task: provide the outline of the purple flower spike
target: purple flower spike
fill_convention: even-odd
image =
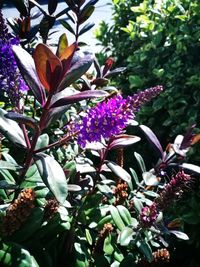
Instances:
[[[158,216],[157,207],[155,203],[154,202],[151,206],[147,206],[142,208],[140,215],[140,221],[144,227],[150,227],[156,220]]]
[[[20,74],[16,63],[12,49],[12,45],[18,45],[20,41],[16,38],[12,37],[12,36],[8,31],[8,29],[5,23],[1,10],[0,11],[0,90],[3,90],[7,92],[7,94],[11,101],[13,105],[17,105],[19,101],[19,91],[24,91],[28,90],[28,88],[25,83]]]
[[[110,99],[106,102],[102,102],[98,104],[93,108],[89,109],[86,115],[80,124],[75,125],[74,129],[78,134],[78,143],[81,147],[85,147],[86,143],[96,142],[100,142],[103,138],[108,141],[112,136],[115,136],[121,134],[131,120],[135,119],[135,114],[143,104],[149,101],[163,90],[162,86],[157,86],[138,93],[128,97],[124,98],[120,95],[115,96],[115,97]]]

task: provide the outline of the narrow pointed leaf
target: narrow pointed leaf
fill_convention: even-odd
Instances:
[[[189,237],[184,233],[180,231],[173,230],[169,230],[169,232],[173,234],[180,239],[185,240],[189,240]]]
[[[80,30],[79,35],[79,36],[90,30],[95,24],[96,23],[86,23],[88,24],[84,25],[82,29]]]
[[[13,47],[12,46],[15,57],[16,61],[17,61],[18,67],[23,77],[30,89],[33,93],[38,102],[43,106],[45,102],[45,92],[43,87],[38,77],[35,66],[34,61],[30,54],[25,50],[19,46],[15,45]]]
[[[61,55],[60,54],[60,59],[62,62],[63,70],[63,74],[64,76],[67,72],[71,64],[72,59],[75,52],[77,48],[77,44],[76,42],[74,43],[68,47],[64,48]]]
[[[119,67],[121,68],[117,68],[113,70],[112,70],[107,73],[106,74],[104,77],[109,79],[109,78],[113,76],[121,73],[125,71],[126,69],[126,67]]]
[[[131,215],[128,209],[125,207],[121,205],[119,205],[115,207],[118,209],[118,210],[122,219],[124,222],[126,226],[130,225],[132,221],[131,219]]]
[[[184,169],[186,169],[196,173],[200,174],[200,167],[196,165],[188,163],[184,163],[180,166]]]
[[[134,136],[123,134],[125,135],[120,135],[112,139],[115,139],[110,143],[109,148],[109,150],[123,148],[127,146],[131,145],[141,140],[140,139],[140,138],[136,136]]]
[[[67,37],[65,33],[63,33],[60,37],[58,43],[58,45],[56,55],[60,58],[65,50],[68,46],[68,41]]]
[[[72,59],[75,61],[74,65],[72,60],[72,65],[67,74],[63,79],[60,84],[58,88],[58,91],[60,91],[64,89],[79,79],[84,74],[85,74],[92,64],[94,60],[94,58],[93,54],[89,54],[90,53],[86,54],[82,55],[84,56],[79,56],[75,55],[75,59]]]
[[[139,153],[135,152],[134,151],[134,155],[139,165],[142,172],[146,172],[146,167],[144,161],[142,157]]]
[[[81,24],[85,22],[93,13],[95,8],[93,5],[86,5],[81,12],[79,19],[79,24]]]
[[[159,155],[162,159],[163,156],[163,152],[164,153],[161,145],[155,134],[154,134],[150,128],[144,125],[140,125],[140,127],[148,139],[154,146],[154,147],[159,154]]]
[[[50,156],[49,156],[42,153],[36,156],[39,158],[36,162],[38,169],[43,181],[59,202],[63,204],[68,194],[68,187],[66,178],[64,172],[62,168],[56,160]]]
[[[43,44],[39,44],[36,48],[33,55],[37,72],[38,75],[40,80],[44,87],[48,90],[56,88],[57,84],[58,84],[62,74],[62,65],[60,59],[55,55],[53,53],[47,46]]]
[[[108,163],[107,161],[107,165],[108,167],[113,173],[126,182],[127,182],[127,183],[131,189],[132,190],[133,188],[130,174],[120,166],[113,162],[109,161]]]
[[[5,117],[12,120],[26,125],[34,129],[38,128],[38,124],[37,123],[33,118],[27,117],[21,114],[14,112],[9,112],[3,117]]]
[[[18,124],[14,121],[6,118],[5,117],[4,115],[8,113],[2,109],[0,109],[0,132],[5,136],[12,142],[16,145],[20,145],[21,146],[26,147],[26,144],[23,133],[21,129]]]
[[[60,21],[63,27],[65,28],[74,35],[75,35],[75,32],[71,25],[67,22],[63,20],[61,21]]]
[[[97,90],[93,91],[90,90],[86,91],[74,94],[75,95],[68,96],[64,98],[58,100],[52,104],[50,108],[58,107],[63,106],[77,102],[82,100],[87,99],[98,97],[104,97],[108,96],[108,93],[104,91],[100,90]]]
[[[121,218],[120,214],[117,208],[116,207],[111,205],[110,208],[110,212],[113,220],[115,224],[120,231],[124,229],[125,227],[125,225]]]
[[[45,14],[43,18],[40,23],[39,31],[41,36],[43,40],[43,43],[46,43],[47,41],[50,29],[54,26],[55,20],[56,20],[55,17]]]

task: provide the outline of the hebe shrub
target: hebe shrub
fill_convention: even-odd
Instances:
[[[116,58],[116,66],[125,66],[128,68],[124,74],[113,79],[120,85],[124,94],[129,94],[139,88],[143,88],[162,83],[165,88],[165,92],[150,105],[145,106],[141,111],[139,115],[140,120],[155,130],[163,142],[169,141],[168,138],[173,137],[179,133],[184,131],[189,125],[197,124],[196,132],[199,131],[199,113],[200,96],[199,92],[200,80],[200,46],[199,42],[200,32],[200,1],[186,0],[178,1],[172,0],[154,1],[148,0],[142,1],[131,0],[127,1],[113,1],[113,25],[106,25],[103,21],[96,35],[104,47],[103,53]],[[193,156],[193,160],[199,161],[199,154],[197,150]]]
[[[135,121],[135,115],[142,106],[163,92],[163,86],[157,85],[124,98],[117,87],[110,86],[109,77],[122,71],[124,68],[112,69],[113,59],[107,59],[101,67],[92,53],[80,47],[79,36],[90,29],[93,24],[85,24],[94,11],[97,0],[86,1],[82,0],[66,0],[66,10],[56,13],[58,1],[48,1],[48,12],[34,0],[30,1],[13,1],[20,12],[20,18],[9,22],[17,36],[10,35],[7,26],[0,9],[0,87],[1,93],[0,128],[0,265],[18,267],[90,267],[95,266],[118,267],[141,266],[169,262],[174,237],[188,241],[188,236],[183,231],[183,224],[167,211],[192,188],[195,173],[200,173],[198,166],[184,162],[187,153],[192,145],[198,142],[199,136],[193,134],[192,126],[185,135],[179,135],[165,150],[150,128]],[[150,169],[146,166],[142,156],[134,150],[134,144],[142,140],[139,136],[126,134],[127,126],[141,129],[156,152],[157,160]],[[74,35],[74,42],[70,45],[66,34],[61,35],[53,51],[49,41],[52,26],[64,12],[68,17],[62,20],[62,25]],[[124,151],[127,147],[134,156],[134,161],[140,166],[137,173],[131,165],[125,168]],[[38,27],[32,28],[32,7],[40,10],[38,17]],[[114,157],[112,151],[116,152]]]

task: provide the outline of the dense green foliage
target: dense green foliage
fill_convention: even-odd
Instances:
[[[199,41],[200,35],[200,2],[195,0],[184,0],[180,1],[172,0],[154,1],[148,0],[142,1],[131,0],[127,1],[113,1],[114,5],[113,26],[108,26],[103,21],[100,28],[97,32],[97,37],[105,47],[103,55],[106,53],[116,59],[116,66],[127,66],[127,70],[122,76],[115,78],[125,94],[129,94],[131,91],[151,86],[154,84],[162,84],[166,90],[153,104],[145,107],[140,114],[140,119],[149,126],[154,129],[164,142],[168,141],[167,137],[173,136],[181,132],[190,125],[196,123],[198,128],[199,122],[200,109],[199,111],[200,99],[199,89],[200,83],[200,45]],[[195,154],[195,159],[199,162],[199,155]]]

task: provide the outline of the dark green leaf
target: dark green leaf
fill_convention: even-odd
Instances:
[[[11,189],[15,189],[18,187],[14,184],[10,184],[3,180],[0,180],[0,189],[6,189],[6,190]]]
[[[60,91],[64,89],[79,79],[84,74],[85,74],[92,64],[94,60],[94,58],[93,54],[88,53],[86,54],[78,55],[78,57],[76,53],[73,59],[72,66],[64,78],[61,82],[58,88],[58,91]]]
[[[98,97],[104,97],[108,96],[108,93],[104,91],[100,90],[89,90],[85,91],[68,96],[60,99],[52,104],[50,107],[51,108],[63,106],[78,102],[79,101],[86,99],[88,99]]]
[[[0,109],[0,132],[4,135],[12,142],[16,145],[20,145],[21,146],[26,147],[26,142],[25,142],[23,133],[21,129],[16,122],[9,119],[6,119],[4,115],[8,113],[2,109]]]
[[[80,29],[79,36],[90,30],[95,24],[96,23],[90,23],[86,24],[81,30]]]
[[[118,267],[129,267],[129,266],[133,267],[137,267],[137,264],[135,263],[135,259],[133,255],[131,254],[130,254],[124,258],[120,264],[120,266]]]
[[[55,18],[55,17],[47,15],[44,15],[44,16],[40,23],[40,29],[39,29],[41,37],[43,38],[43,42],[46,43],[48,36],[48,34],[50,30],[54,25],[56,19]]]
[[[29,15],[29,1],[27,0],[14,0],[12,1],[16,8],[17,8],[21,15],[25,17]]]
[[[51,16],[53,13],[54,13],[56,9],[58,4],[58,0],[49,0],[48,3],[48,11]]]
[[[81,13],[79,17],[79,21],[78,19],[79,24],[81,24],[85,22],[92,14],[94,11],[95,7],[92,5],[86,5],[81,12]]]
[[[71,25],[67,22],[63,20],[61,21],[60,21],[63,27],[67,29],[69,31],[74,35],[75,35],[75,32]]]
[[[41,153],[36,156],[40,159],[36,161],[36,164],[43,180],[43,181],[59,202],[63,204],[68,194],[68,187],[66,178],[64,172],[62,168],[56,160],[50,156]]]
[[[141,251],[148,261],[148,262],[152,262],[153,258],[153,256],[152,251],[150,246],[146,241],[142,240],[141,240],[136,243],[136,244],[140,251]]]
[[[9,242],[10,243],[2,243],[1,247],[0,248],[0,264],[1,266],[16,267],[39,267],[39,266],[33,256],[25,249],[21,246],[17,244]]]
[[[16,60],[21,73],[23,77],[30,89],[33,93],[39,103],[43,106],[45,103],[46,98],[44,88],[41,83],[37,75],[35,66],[34,61],[30,54],[25,50],[19,46],[14,45],[13,47],[13,51],[15,55]]]

